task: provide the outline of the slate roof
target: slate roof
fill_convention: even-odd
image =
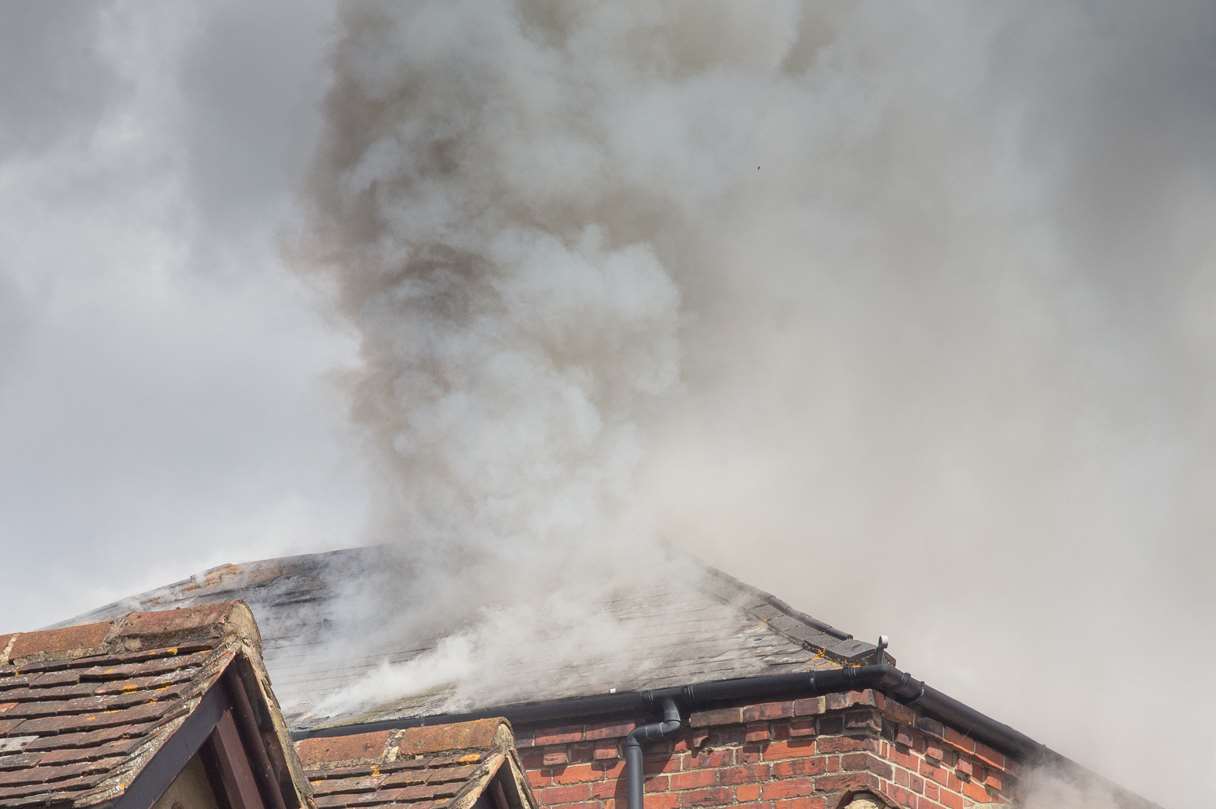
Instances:
[[[636,642],[637,658],[649,661],[647,667],[621,672],[589,659],[585,665],[552,666],[541,649],[531,656],[531,668],[517,678],[528,690],[494,694],[464,709],[482,712],[511,704],[670,686],[720,679],[835,667],[870,656],[874,648],[714,569],[707,568],[694,582],[670,582],[665,589],[618,593],[602,606]],[[368,547],[221,566],[194,577],[104,607],[80,618],[91,621],[133,609],[155,609],[237,598],[249,604],[263,633],[263,655],[285,716],[293,731],[450,713],[450,693],[441,688],[352,712],[318,716],[315,709],[329,694],[339,691],[385,661],[402,663],[433,649],[443,635],[424,643],[406,643],[402,639],[380,635],[373,616],[367,625],[338,627],[336,609],[351,583],[376,574],[384,567],[384,548]],[[370,638],[362,652],[334,656],[319,662],[318,653],[335,634]]]
[[[59,805],[88,808],[118,797],[200,703],[205,695],[236,657],[257,658],[257,630],[251,613],[244,605],[224,602],[189,609],[124,615],[116,619],[36,632],[0,635],[0,808]]]
[[[471,806],[499,772],[504,776],[503,783],[524,799],[518,802],[526,809],[535,805],[524,783],[510,728],[504,719],[494,719],[306,740],[297,743],[297,750],[312,788],[317,809],[403,807],[414,809],[457,809]]]

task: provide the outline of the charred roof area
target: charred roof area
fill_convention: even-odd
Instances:
[[[472,697],[454,706],[452,696],[462,684],[441,683],[429,690],[348,711],[324,712],[327,696],[338,693],[374,673],[383,664],[401,665],[433,652],[458,626],[447,627],[424,644],[405,640],[385,629],[389,618],[374,612],[353,615],[343,609],[348,585],[373,575],[384,563],[384,548],[368,547],[216,567],[197,576],[106,606],[77,620],[111,617],[131,608],[160,609],[236,598],[249,604],[264,635],[263,654],[289,725],[296,732],[412,717],[465,712],[524,702],[545,702],[593,694],[671,687],[701,681],[839,668],[843,664],[870,659],[875,648],[721,572],[703,567],[698,577],[673,579],[665,590],[621,591],[597,607],[607,612],[636,643],[637,659],[649,662],[621,672],[596,659],[591,642],[583,664],[554,666],[544,654],[524,655],[505,689],[471,687]],[[359,643],[340,643],[353,636]]]

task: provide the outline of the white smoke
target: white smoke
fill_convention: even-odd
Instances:
[[[1109,783],[1074,770],[1066,770],[1057,766],[1046,766],[1027,773],[1019,787],[1020,793],[1017,804],[1021,809],[1115,809],[1134,806]]]
[[[1120,5],[877,3],[442,1],[344,5],[323,148],[309,187],[310,229],[300,260],[335,283],[342,312],[362,338],[363,366],[351,381],[355,411],[385,481],[373,536],[399,539],[410,606],[393,630],[426,637],[456,623],[464,634],[423,661],[381,671],[350,699],[402,695],[493,666],[542,638],[558,603],[588,602],[656,568],[658,539],[695,545],[716,561],[794,598],[811,574],[817,602],[799,604],[861,632],[888,615],[939,664],[958,617],[987,634],[952,648],[950,668],[966,686],[981,658],[1036,646],[1070,608],[1095,642],[1083,661],[1067,657],[1077,640],[1055,642],[1053,660],[1074,671],[1101,653],[1108,673],[1124,663],[1125,633],[1154,627],[1111,596],[1149,568],[1158,581],[1191,583],[1192,610],[1160,610],[1154,622],[1200,629],[1213,617],[1205,487],[1212,471],[1212,297],[1213,121],[1205,34],[1216,32],[1211,5],[1186,2],[1151,11]],[[1042,726],[1065,724],[1070,747],[1112,762],[1124,759],[1078,717],[1061,718],[1061,679],[1040,679],[1041,702],[1015,706]],[[1189,729],[1186,764],[1163,762],[1209,782],[1210,735]],[[608,659],[629,640],[607,630],[596,652]],[[883,584],[864,600],[848,570]],[[909,598],[933,601],[933,623],[906,607]],[[1179,567],[1152,550],[1157,541],[1188,559]]]

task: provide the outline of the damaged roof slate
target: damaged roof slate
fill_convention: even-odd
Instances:
[[[406,643],[383,632],[382,620],[370,614],[363,625],[341,625],[336,615],[351,582],[361,582],[387,567],[382,547],[366,547],[216,567],[202,574],[99,609],[75,620],[97,620],[135,609],[157,609],[237,598],[249,604],[264,635],[263,655],[288,724],[294,732],[380,721],[454,713],[451,691],[441,687],[398,700],[329,715],[318,715],[318,705],[385,662],[402,663],[435,649],[443,635],[424,643]],[[476,704],[461,704],[461,710],[482,712],[521,702],[535,703],[628,690],[641,690],[722,679],[837,667],[871,656],[874,647],[790,607],[774,597],[705,566],[695,582],[671,581],[665,590],[620,593],[596,608],[612,616],[637,646],[638,658],[649,661],[649,666],[621,673],[590,659],[580,664],[555,665],[539,654],[527,663],[529,670],[517,680],[528,685],[526,693],[475,693]],[[332,637],[344,635],[364,639],[363,649],[323,659],[318,653]]]

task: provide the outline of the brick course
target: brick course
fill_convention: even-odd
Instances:
[[[741,806],[747,809],[835,809],[854,792],[867,791],[881,796],[889,805],[906,809],[968,809],[1009,804],[1017,783],[1017,761],[872,689],[792,700],[764,702],[691,713],[679,735],[644,748],[646,809],[685,809]],[[636,724],[617,720],[599,723],[551,725],[517,729],[517,741],[528,778],[543,809],[619,809],[626,805],[623,765],[616,745]]]

